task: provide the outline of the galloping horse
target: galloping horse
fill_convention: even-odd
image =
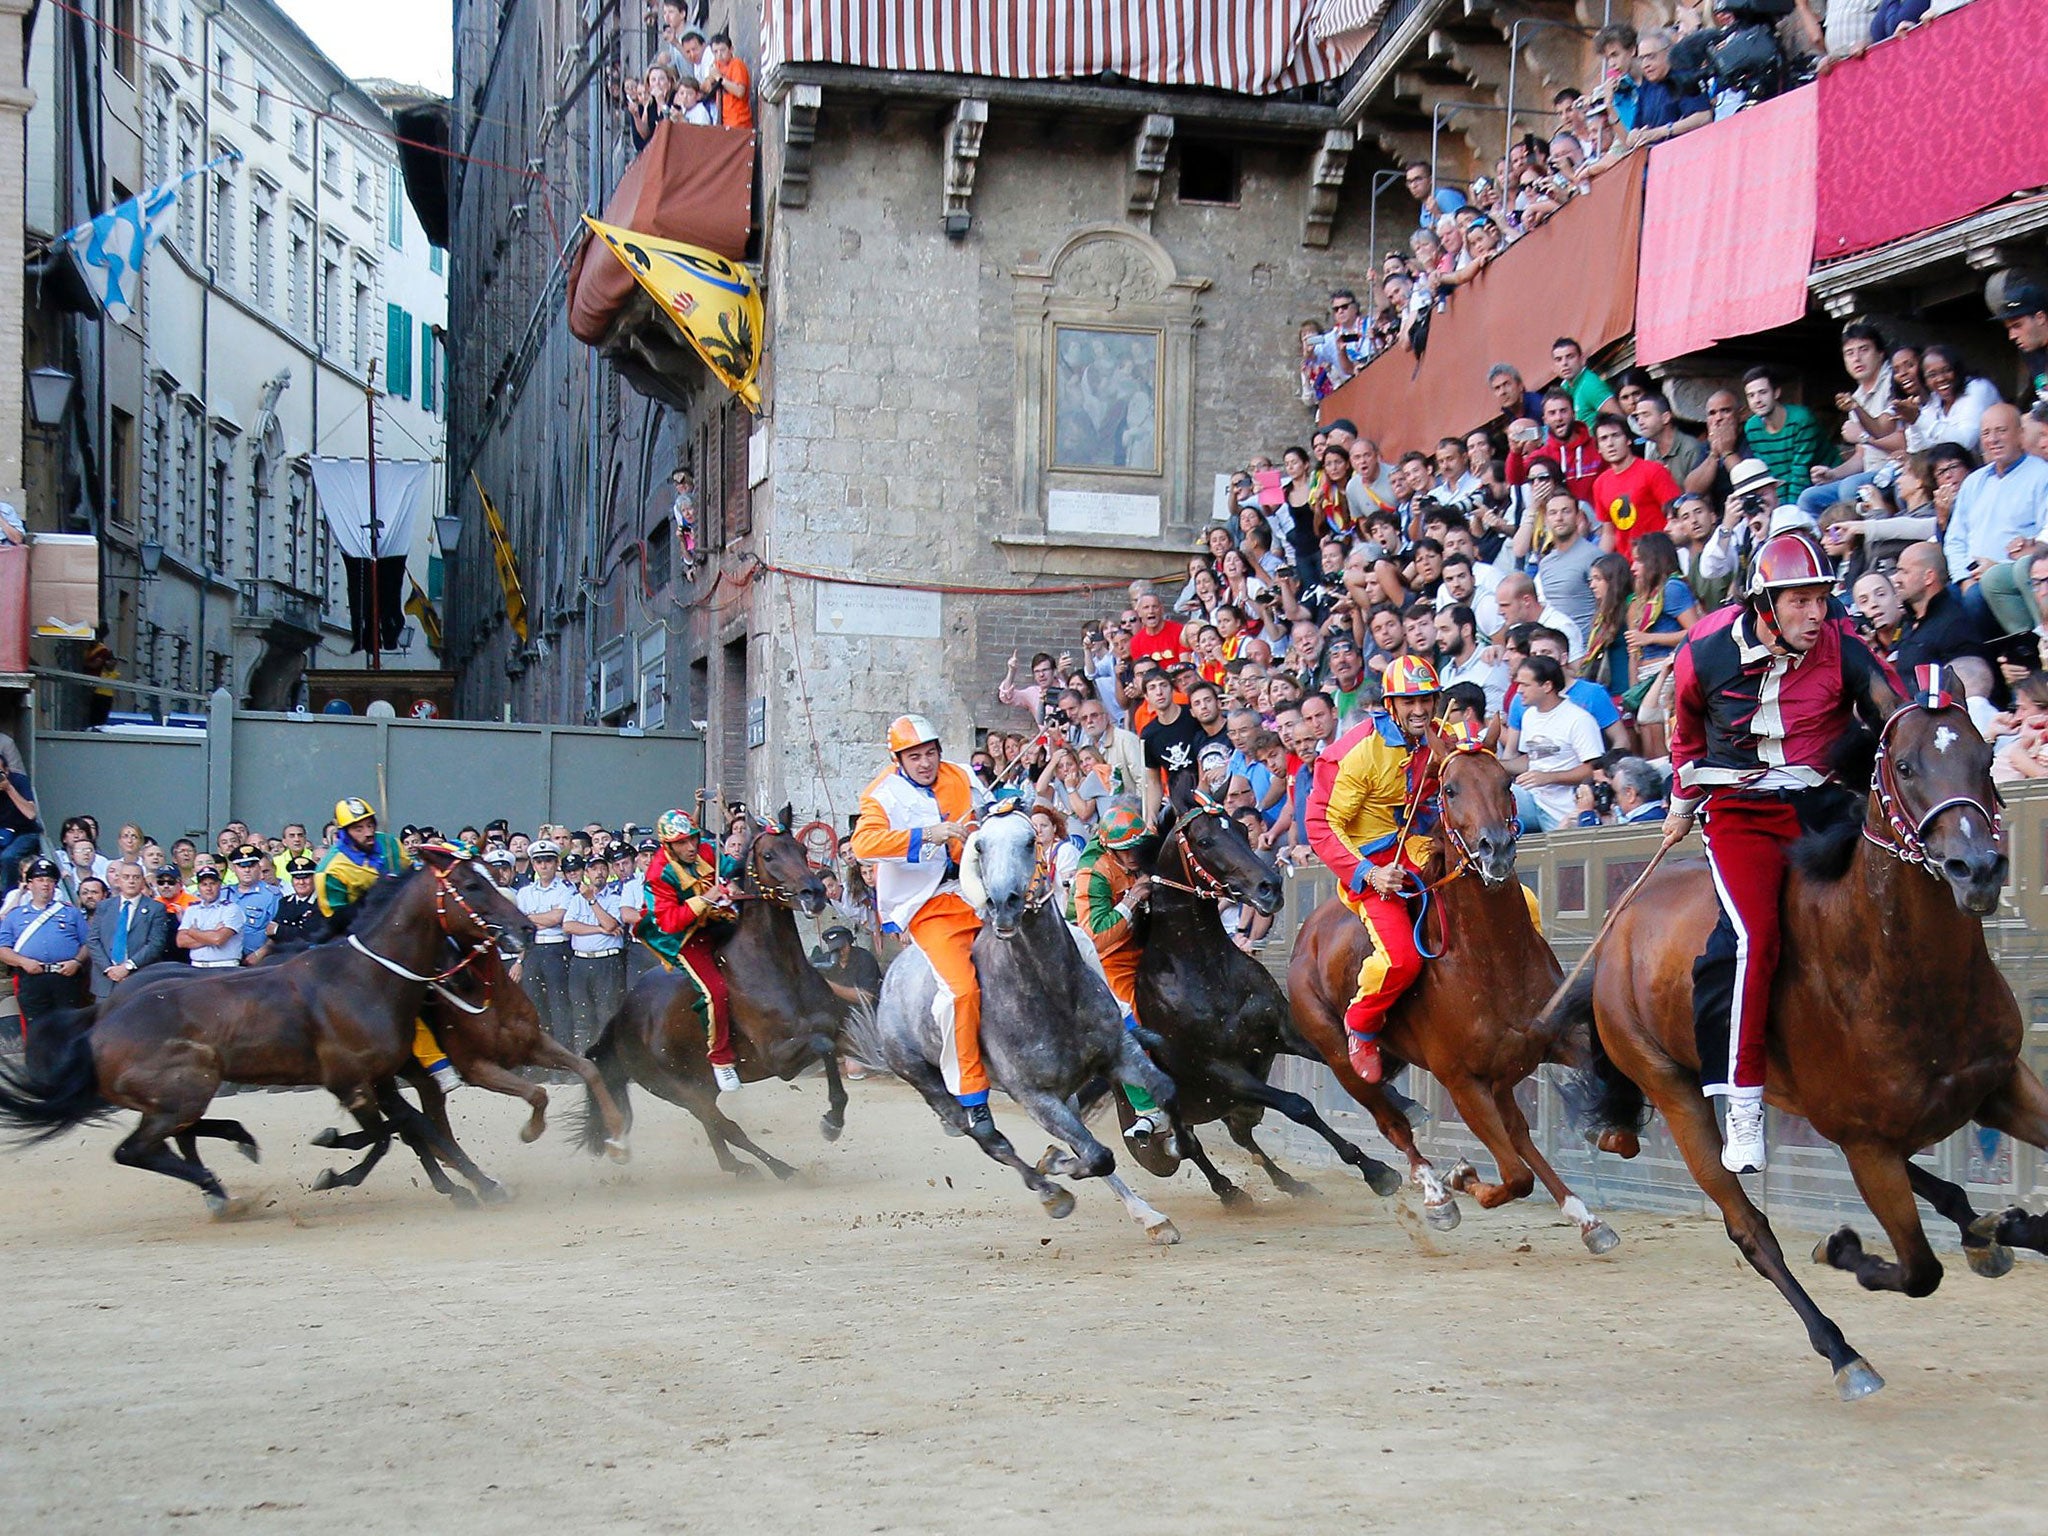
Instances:
[[[1912,1155],[1975,1120],[2038,1147],[2048,1146],[2048,1090],[2019,1056],[2025,1029],[2013,995],[1986,948],[1981,919],[1996,909],[2008,867],[1988,748],[1963,708],[1910,703],[1894,709],[1879,734],[1865,811],[1798,844],[1784,892],[1781,950],[1771,997],[1766,1099],[1843,1148],[1859,1191],[1895,1246],[1897,1261],[1866,1253],[1847,1227],[1817,1247],[1815,1259],[1854,1273],[1865,1288],[1927,1296],[1944,1272],[1921,1228],[1916,1193],[1959,1224],[1972,1267],[1995,1276],[2010,1267],[2010,1255],[1986,1242],[1959,1190],[1911,1163]],[[1878,1391],[1884,1383],[1792,1275],[1771,1226],[1722,1162],[1712,1104],[1701,1094],[1692,1000],[1692,968],[1720,914],[1705,864],[1693,862],[1661,870],[1619,916],[1596,971],[1566,1002],[1582,1014],[1588,1001],[1597,1027],[1594,1116],[1604,1148],[1634,1156],[1645,1094],[1663,1114],[1695,1180],[1721,1209],[1731,1239],[1796,1311],[1846,1401]],[[2025,1222],[1996,1223],[2001,1239],[2027,1241]]]
[[[1412,1129],[1377,1087],[1365,1084],[1350,1067],[1343,1019],[1370,943],[1366,928],[1337,897],[1325,902],[1300,928],[1287,985],[1296,1024],[1353,1097],[1368,1108],[1384,1135],[1403,1153],[1425,1198],[1425,1218],[1441,1231],[1457,1226],[1460,1211],[1446,1189],[1469,1193],[1486,1209],[1529,1195],[1539,1179],[1595,1255],[1613,1250],[1620,1237],[1574,1194],[1536,1147],[1514,1089],[1544,1062],[1583,1059],[1561,1016],[1547,1022],[1540,1015],[1562,977],[1555,957],[1535,926],[1514,868],[1519,828],[1509,775],[1492,753],[1455,750],[1433,725],[1427,742],[1441,778],[1442,834],[1422,876],[1418,922],[1423,938],[1442,947],[1387,1016],[1381,1039],[1391,1055],[1426,1069],[1441,1082],[1465,1123],[1497,1160],[1500,1182],[1487,1183],[1462,1159],[1442,1181],[1417,1148]]]
[[[839,1037],[851,1007],[808,960],[793,916],[797,910],[813,916],[825,907],[824,885],[788,828],[792,817],[786,805],[779,822],[759,822],[741,859],[739,918],[714,936],[717,963],[728,990],[737,1067],[743,1081],[790,1080],[813,1062],[823,1063],[829,1100],[820,1128],[828,1142],[839,1139],[848,1100],[838,1064]],[[729,1146],[738,1146],[784,1180],[796,1170],[757,1147],[739,1126],[720,1112],[701,1019],[689,1002],[688,979],[664,970],[644,976],[586,1052],[630,1128],[629,1081],[687,1110],[702,1124],[721,1168],[735,1175],[754,1172],[732,1156]],[[595,1088],[588,1089],[580,1145],[594,1154],[604,1150],[608,1134]]]
[[[962,893],[986,918],[973,949],[982,994],[980,1047],[990,1080],[1070,1151],[1049,1148],[1035,1167],[1023,1160],[1000,1130],[976,1137],[987,1156],[1016,1169],[1052,1218],[1064,1218],[1074,1209],[1074,1195],[1045,1175],[1104,1179],[1156,1244],[1181,1240],[1171,1220],[1148,1205],[1115,1172],[1115,1156],[1088,1131],[1083,1119],[1110,1082],[1136,1084],[1171,1111],[1176,1090],[1122,1026],[1121,1009],[1051,900],[1054,890],[1037,858],[1029,816],[998,810],[969,837],[962,854]],[[889,967],[875,1010],[856,1009],[851,1035],[860,1060],[881,1064],[920,1091],[951,1135],[970,1129],[937,1064],[946,1046],[933,1007],[938,985],[928,961],[912,946]]]
[[[1328,1125],[1307,1099],[1266,1082],[1274,1060],[1283,1054],[1320,1059],[1293,1028],[1284,994],[1265,967],[1229,940],[1220,915],[1221,901],[1246,902],[1264,913],[1277,910],[1284,892],[1274,867],[1256,851],[1240,826],[1211,804],[1175,795],[1165,828],[1139,848],[1152,882],[1149,925],[1134,992],[1141,1041],[1178,1090],[1173,1137],[1227,1207],[1246,1204],[1251,1198],[1213,1166],[1193,1127],[1221,1119],[1235,1142],[1255,1157],[1277,1188],[1292,1196],[1315,1192],[1277,1166],[1255,1140],[1252,1132],[1265,1109],[1274,1109],[1320,1136],[1383,1197],[1400,1190],[1399,1173],[1370,1157]],[[1170,1178],[1181,1161],[1155,1138],[1132,1153],[1151,1173]],[[1116,1096],[1119,1117],[1128,1126],[1134,1115],[1123,1095]]]
[[[324,1086],[370,1131],[381,1127],[380,1107],[410,1140],[417,1136],[442,1155],[459,1155],[428,1120],[393,1091],[379,1092],[412,1058],[414,1025],[429,986],[467,968],[494,945],[521,950],[533,926],[496,888],[481,866],[430,846],[420,852],[425,866],[392,886],[344,942],[311,948],[275,966],[213,972],[125,989],[71,1020],[53,1020],[51,1059],[30,1072],[0,1069],[0,1120],[42,1141],[125,1108],[140,1112],[140,1123],[115,1151],[115,1160],[198,1185],[214,1215],[236,1214],[240,1207],[196,1156],[172,1154],[166,1143],[185,1132],[235,1141],[254,1158],[254,1138],[236,1121],[201,1118],[222,1083]],[[452,968],[441,965],[444,941],[452,938],[465,954]]]

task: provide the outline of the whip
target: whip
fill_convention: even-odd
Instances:
[[[1537,1016],[1539,1023],[1547,1020],[1590,962],[1607,937],[1617,919],[1655,872],[1672,847],[1676,846],[1675,842],[1662,845],[1642,872],[1612,907],[1595,937]]]

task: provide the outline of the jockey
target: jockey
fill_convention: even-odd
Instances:
[[[1888,665],[1870,650],[1832,600],[1833,566],[1809,533],[1790,529],[1768,538],[1757,555],[1747,601],[1701,619],[1676,654],[1670,749],[1676,783],[1664,824],[1664,847],[1683,839],[1699,816],[1722,916],[1694,969],[1694,1007],[1705,1093],[1727,1099],[1722,1165],[1736,1174],[1765,1169],[1766,1020],[1779,947],[1780,901],[1789,844],[1801,834],[1832,776],[1832,759],[1856,712],[1878,728],[1904,694]]]
[[[710,948],[707,920],[732,917],[732,896],[719,871],[718,857],[693,818],[678,808],[660,815],[654,832],[660,847],[644,875],[648,900],[635,934],[669,970],[683,975],[686,998],[705,1026],[708,1058],[719,1092],[737,1091],[742,1085],[730,1036],[729,1012],[724,981]]]
[[[1345,1014],[1350,1066],[1365,1083],[1379,1083],[1383,1072],[1378,1036],[1383,1017],[1422,970],[1404,890],[1415,884],[1434,847],[1431,835],[1438,818],[1436,770],[1424,740],[1442,694],[1438,677],[1428,661],[1405,655],[1390,662],[1381,680],[1385,706],[1328,746],[1317,760],[1306,816],[1310,845],[1340,881],[1340,898],[1369,928],[1373,944],[1360,969],[1357,993]]]
[[[938,731],[927,718],[912,714],[899,717],[888,727],[887,748],[895,762],[864,789],[851,845],[852,857],[877,866],[876,901],[886,931],[905,934],[931,965],[939,986],[933,1009],[945,1041],[940,1066],[948,1088],[967,1111],[968,1131],[979,1139],[995,1133],[987,1103],[989,1086],[979,1049],[980,997],[972,950],[981,922],[959,890],[959,862],[962,845],[989,799],[966,767],[944,760]]]
[[[364,896],[378,879],[406,874],[411,866],[397,839],[379,831],[376,809],[361,797],[348,797],[336,802],[333,818],[337,828],[336,845],[324,855],[315,870],[315,895],[321,915],[329,919]],[[464,1084],[423,1020],[415,1020],[414,1058],[427,1068],[445,1094]]]
[[[1137,847],[1147,835],[1147,827],[1135,806],[1113,803],[1105,812],[1084,857],[1074,891],[1074,922],[1092,942],[1106,981],[1121,1010],[1126,1030],[1136,1030],[1135,983],[1143,953],[1142,920],[1152,888],[1150,878],[1137,871]],[[1126,1134],[1134,1142],[1141,1142],[1168,1129],[1168,1116],[1142,1088],[1126,1085],[1124,1091],[1137,1117]]]

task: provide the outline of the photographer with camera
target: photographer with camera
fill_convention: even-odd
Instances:
[[[1779,481],[1760,459],[1749,458],[1738,461],[1730,473],[1730,488],[1720,525],[1701,550],[1698,561],[1700,574],[1710,582],[1730,579],[1730,591],[1745,591],[1751,562],[1770,530],[1772,519],[1779,506]]]

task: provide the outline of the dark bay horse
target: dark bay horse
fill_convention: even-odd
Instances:
[[[1278,910],[1284,890],[1274,866],[1255,850],[1242,828],[1210,803],[1177,795],[1166,828],[1140,848],[1152,880],[1148,924],[1134,992],[1141,1041],[1178,1090],[1173,1139],[1228,1207],[1251,1199],[1213,1165],[1193,1128],[1221,1119],[1235,1142],[1255,1157],[1277,1188],[1293,1196],[1314,1191],[1278,1167],[1254,1139],[1253,1130],[1264,1111],[1271,1108],[1318,1134],[1382,1196],[1399,1191],[1401,1175],[1363,1152],[1323,1120],[1309,1100],[1266,1082],[1274,1060],[1283,1054],[1320,1059],[1293,1027],[1284,993],[1264,966],[1230,940],[1220,914],[1220,902],[1245,902],[1266,913]],[[1149,1172],[1169,1178],[1181,1160],[1155,1139],[1132,1153]],[[1123,1095],[1115,1096],[1119,1117],[1127,1127],[1134,1115]]]
[[[1583,1051],[1561,1013],[1549,1020],[1540,1017],[1563,976],[1554,955],[1536,927],[1514,867],[1519,829],[1509,774],[1491,753],[1455,750],[1433,726],[1428,742],[1443,783],[1441,835],[1421,879],[1428,892],[1420,918],[1426,943],[1441,950],[1386,1016],[1382,1049],[1433,1074],[1444,1087],[1465,1123],[1498,1162],[1499,1182],[1487,1183],[1463,1160],[1442,1180],[1418,1149],[1410,1125],[1376,1086],[1365,1084],[1350,1068],[1344,1018],[1370,945],[1367,928],[1337,897],[1324,902],[1298,932],[1287,983],[1295,1023],[1348,1091],[1369,1110],[1384,1135],[1405,1155],[1425,1199],[1425,1217],[1439,1230],[1456,1226],[1460,1214],[1447,1189],[1471,1194],[1484,1209],[1529,1195],[1538,1181],[1578,1227],[1588,1250],[1601,1255],[1618,1245],[1619,1235],[1585,1206],[1537,1149],[1514,1089],[1544,1062],[1583,1062]]]
[[[943,1078],[940,1053],[947,1050],[933,1008],[938,986],[930,964],[913,945],[888,968],[876,1009],[856,1008],[850,1041],[861,1061],[880,1064],[918,1089],[950,1134],[972,1133],[986,1156],[1015,1169],[1054,1220],[1072,1214],[1075,1196],[1046,1175],[1103,1179],[1155,1244],[1178,1244],[1181,1236],[1170,1219],[1144,1202],[1116,1172],[1114,1154],[1088,1131],[1084,1117],[1111,1085],[1136,1084],[1172,1113],[1176,1089],[1123,1026],[1120,1006],[1053,901],[1054,888],[1039,860],[1029,815],[1006,809],[989,815],[969,838],[962,856],[961,893],[985,918],[973,948],[981,995],[980,1049],[992,1084],[1012,1098],[1038,1125],[1066,1147],[1051,1146],[1035,1165],[1023,1159],[999,1129],[975,1131]]]
[[[1972,1266],[1995,1276],[2010,1265],[1956,1188],[1911,1163],[1912,1156],[1974,1120],[2038,1147],[2048,1145],[2048,1090],[2019,1056],[2025,1033],[2018,1005],[1987,950],[1981,920],[1996,909],[2007,869],[1990,752],[1963,708],[1910,703],[1893,710],[1879,735],[1867,798],[1838,825],[1801,842],[1784,890],[1781,950],[1771,1001],[1766,1100],[1842,1147],[1860,1193],[1894,1245],[1896,1261],[1867,1253],[1847,1227],[1816,1248],[1816,1259],[1856,1274],[1864,1288],[1927,1296],[1944,1273],[1921,1228],[1916,1194],[1959,1225]],[[1575,988],[1567,1008],[1590,1008],[1597,1027],[1593,1117],[1605,1148],[1633,1156],[1645,1095],[1662,1112],[1694,1179],[1721,1209],[1731,1240],[1796,1311],[1846,1401],[1878,1391],[1884,1383],[1795,1279],[1768,1221],[1720,1161],[1721,1140],[1711,1102],[1700,1093],[1691,972],[1720,913],[1703,861],[1662,869],[1619,916],[1589,983]],[[2001,1241],[2030,1242],[2027,1221],[1992,1222]]]
[[[738,921],[722,924],[714,939],[717,963],[727,987],[737,1068],[743,1081],[791,1080],[815,1061],[823,1065],[829,1102],[820,1127],[827,1141],[840,1137],[848,1100],[838,1061],[839,1040],[850,1006],[810,962],[796,925],[795,912],[815,915],[826,906],[822,880],[810,866],[802,846],[788,831],[791,808],[785,807],[780,821],[756,824],[742,859]],[[756,1146],[741,1128],[719,1110],[702,1022],[690,1004],[687,979],[663,970],[644,976],[587,1051],[627,1126],[632,1123],[627,1084],[633,1082],[690,1112],[702,1124],[721,1168],[732,1174],[752,1173],[729,1150],[735,1145],[782,1179],[796,1170]],[[579,1142],[587,1151],[601,1152],[606,1135],[592,1091]]]
[[[392,885],[344,942],[310,948],[274,966],[209,972],[122,989],[64,1027],[39,1070],[0,1070],[0,1121],[39,1142],[122,1109],[137,1110],[141,1121],[114,1151],[116,1161],[194,1183],[216,1215],[236,1213],[237,1204],[196,1156],[174,1154],[166,1143],[182,1134],[218,1136],[253,1150],[254,1140],[239,1123],[202,1118],[222,1083],[326,1087],[369,1131],[381,1128],[380,1110],[444,1156],[456,1153],[430,1122],[385,1085],[411,1061],[414,1025],[431,981],[448,979],[443,941],[455,939],[465,967],[496,945],[518,952],[532,934],[532,926],[475,862],[427,847],[422,868]]]
[[[594,1101],[605,1138],[602,1149],[616,1162],[628,1162],[627,1128],[596,1066],[561,1044],[542,1028],[537,1009],[510,973],[503,956],[493,947],[460,973],[432,986],[422,1016],[466,1084],[523,1100],[532,1112],[519,1137],[530,1144],[545,1132],[549,1097],[544,1087],[517,1074],[526,1066],[565,1071],[579,1076]],[[390,1147],[389,1127],[381,1134],[327,1130],[313,1138],[314,1146],[370,1151],[363,1161],[347,1171],[324,1170],[314,1181],[315,1190],[359,1186]],[[451,1144],[458,1145],[447,1115],[445,1094],[431,1075],[412,1060],[400,1074],[418,1092],[422,1109]],[[462,1193],[444,1179],[431,1152],[416,1146],[430,1182],[440,1192],[459,1198]],[[479,1189],[488,1199],[498,1187],[486,1177]]]

